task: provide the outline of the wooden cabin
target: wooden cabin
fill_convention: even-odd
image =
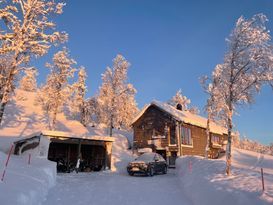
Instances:
[[[41,131],[26,137],[15,142],[15,147],[14,154],[19,155],[31,149],[33,154],[34,152],[37,156],[48,158],[49,160],[57,162],[57,170],[61,172],[69,172],[76,167],[78,160],[80,163],[80,171],[97,171],[105,169],[111,169],[111,160],[112,144],[114,140],[112,137],[102,136],[87,136],[89,135],[79,136],[68,132],[54,131]]]
[[[170,166],[175,164],[175,160],[177,156],[188,155],[195,155],[204,156],[207,142],[206,128],[207,124],[207,119],[198,115],[190,113],[189,111],[182,111],[179,105],[176,108],[168,104],[155,101],[144,107],[144,108],[134,120],[132,124],[134,133],[133,149],[136,151],[139,149],[150,148],[154,151],[162,155],[168,162]],[[227,136],[227,130],[213,122],[211,122],[210,131],[210,142],[209,146],[210,150],[209,155],[212,158],[217,158],[219,154],[225,147]]]

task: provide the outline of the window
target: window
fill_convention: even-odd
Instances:
[[[181,129],[181,142],[183,145],[187,145],[191,146],[193,145],[192,141],[191,130],[189,128],[183,127]]]
[[[211,142],[214,144],[220,144],[220,137],[218,136],[212,135],[211,138]]]
[[[170,128],[170,144],[172,145],[176,145],[177,141],[176,143],[176,127],[172,125]]]

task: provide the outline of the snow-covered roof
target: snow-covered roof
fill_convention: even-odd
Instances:
[[[199,115],[191,113],[192,112],[187,111],[183,111],[179,110],[172,106],[166,103],[164,103],[157,101],[152,101],[151,103],[145,106],[144,107],[141,111],[135,118],[132,123],[133,124],[144,114],[149,107],[153,105],[166,112],[173,116],[177,121],[180,121],[189,124],[204,128],[206,128],[207,124],[207,119]],[[219,134],[227,134],[227,129],[219,125],[214,122],[211,122],[210,125],[210,130],[212,133]]]
[[[113,142],[115,138],[107,136],[89,135],[76,135],[72,133],[68,132],[58,131],[47,130],[43,130],[43,131],[33,133],[33,134],[23,137],[22,137],[17,141],[21,141],[25,139],[29,139],[35,136],[40,136],[40,135],[52,137],[66,138],[81,139],[93,140],[100,141],[106,141]]]

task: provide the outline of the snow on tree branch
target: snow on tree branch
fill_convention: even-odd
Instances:
[[[107,67],[107,68],[104,74],[102,74],[102,79],[103,83],[99,90],[99,94],[97,98],[98,105],[99,109],[99,121],[109,126],[110,128],[110,135],[112,135],[112,127],[129,127],[131,121],[138,110],[135,100],[135,96],[136,90],[133,85],[127,82],[127,74],[130,64],[122,55],[118,55],[113,59],[113,68]]]
[[[266,16],[262,14],[257,14],[248,20],[241,17],[238,20],[228,40],[228,51],[225,56],[224,62],[216,67],[213,73],[213,78],[218,82],[213,90],[219,94],[213,95],[216,99],[217,104],[221,104],[222,110],[226,118],[228,130],[227,161],[227,167],[226,172],[230,175],[231,159],[231,135],[233,127],[232,118],[237,106],[245,104],[253,103],[254,97],[261,89],[263,84],[272,84],[273,74],[273,53],[271,39],[269,32],[266,28],[265,24],[267,20]]]

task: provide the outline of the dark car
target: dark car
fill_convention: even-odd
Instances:
[[[141,155],[133,161],[128,164],[127,168],[128,174],[132,176],[133,175],[136,173],[142,173],[147,175],[152,176],[155,174],[160,173],[166,174],[167,172],[167,164],[164,158],[160,155],[156,153],[145,153]]]

